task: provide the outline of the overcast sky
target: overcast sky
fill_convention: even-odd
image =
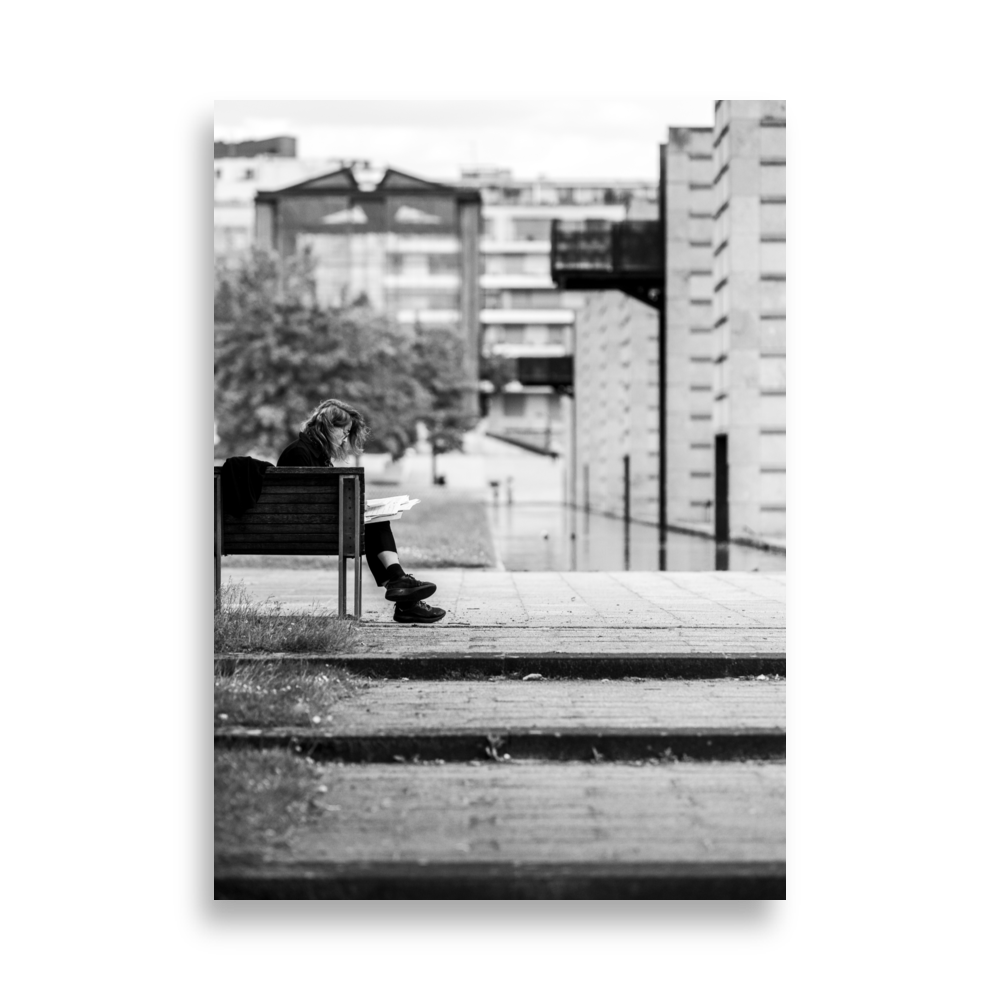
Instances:
[[[714,102],[710,97],[648,99],[501,101],[220,101],[215,103],[215,137],[227,141],[287,135],[297,136],[299,156],[365,159],[431,178],[457,180],[461,166],[490,165],[512,168],[515,177],[612,178],[656,179],[658,175],[658,143],[665,141],[668,126],[711,126]]]

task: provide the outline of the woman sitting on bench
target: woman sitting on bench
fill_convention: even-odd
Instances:
[[[349,454],[361,455],[370,430],[359,411],[337,399],[328,399],[319,404],[304,423],[298,438],[283,451],[277,461],[278,467],[327,467],[335,461],[343,462]],[[427,605],[423,600],[435,593],[436,587],[433,583],[419,581],[404,572],[400,564],[392,531],[388,521],[365,525],[365,547],[368,564],[378,586],[386,588],[385,599],[395,602],[394,622],[413,624],[432,624],[445,616],[445,610]]]

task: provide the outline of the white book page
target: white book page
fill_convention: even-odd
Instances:
[[[399,496],[377,499],[366,499],[365,508],[372,508],[404,503],[410,499],[408,495]]]
[[[365,506],[365,523],[374,523],[380,521],[398,519],[401,515],[401,511],[411,509],[420,499],[410,499],[408,495],[403,495],[395,497],[367,500]]]

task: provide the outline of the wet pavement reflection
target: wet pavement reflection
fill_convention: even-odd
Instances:
[[[491,503],[486,506],[499,555],[507,571],[655,571],[663,568],[672,572],[729,570],[736,571],[785,571],[785,554],[739,544],[718,544],[712,539],[671,531],[667,533],[665,567],[660,564],[658,531],[656,527],[571,508],[559,504]]]

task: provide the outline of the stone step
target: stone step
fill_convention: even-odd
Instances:
[[[510,763],[419,765],[327,765],[322,770],[315,819],[288,836],[285,847],[254,858],[219,855],[216,859],[216,898],[784,898],[785,818],[785,769],[783,763],[730,763],[610,764]]]
[[[230,673],[240,664],[280,662],[296,669],[343,668],[362,676],[387,678],[454,679],[466,677],[520,677],[532,673],[540,673],[549,678],[573,678],[614,679],[631,677],[664,679],[753,677],[761,674],[786,676],[785,652],[729,648],[719,639],[717,650],[630,651],[627,638],[619,644],[609,640],[607,651],[600,650],[601,642],[588,642],[579,650],[553,651],[551,639],[540,650],[506,651],[465,646],[465,652],[454,650],[408,650],[400,642],[393,653],[325,654],[216,654],[215,671],[222,674]],[[620,630],[611,639],[621,639]]]
[[[787,738],[783,731],[744,729],[738,731],[718,729],[579,730],[568,732],[548,732],[521,730],[458,733],[450,732],[341,736],[298,727],[262,730],[234,728],[216,732],[215,745],[217,749],[292,749],[316,760],[361,763],[445,762],[499,759],[581,761],[627,761],[651,759],[710,760],[785,759]]]
[[[257,865],[238,863],[221,866],[215,881],[215,900],[316,899],[786,899],[784,862],[678,863],[478,863],[464,862],[416,864],[412,862],[304,863]]]
[[[664,757],[701,759],[770,758],[785,756],[785,685],[783,681],[704,680],[696,681],[423,681],[376,681],[339,699],[313,724],[264,729],[220,724],[215,735],[217,747],[296,748],[317,759],[359,761],[496,759],[500,757],[588,760]]]

